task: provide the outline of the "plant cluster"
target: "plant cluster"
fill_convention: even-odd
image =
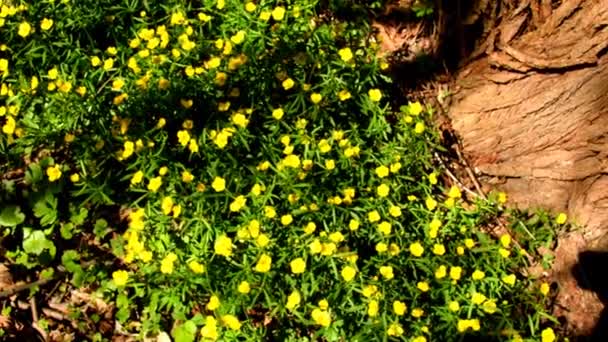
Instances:
[[[0,220],[5,255],[12,263],[50,277],[60,263],[75,285],[87,285],[117,306],[116,318],[127,330],[145,337],[169,330],[176,341],[208,340],[447,341],[476,336],[523,341],[554,341],[553,320],[545,311],[549,289],[523,273],[529,255],[506,234],[498,238],[484,232],[483,226],[498,212],[505,195],[467,205],[458,186],[444,188],[431,157],[439,139],[430,127],[432,108],[412,101],[392,111],[387,62],[379,58],[375,37],[359,17],[350,21],[326,20],[327,5],[315,0],[264,1],[43,0],[32,2],[3,1],[0,9],[1,45],[0,165],[3,171]],[[517,241],[531,240],[523,233]]]

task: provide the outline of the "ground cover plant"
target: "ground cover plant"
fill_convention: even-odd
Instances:
[[[367,14],[382,3],[324,2],[310,0],[246,2],[227,0],[199,1],[50,1],[4,2],[0,10],[1,46],[0,164],[2,172],[1,213],[3,257],[12,265],[38,277],[69,277],[74,286],[86,286],[116,306],[115,318],[125,330],[142,338],[168,331],[176,341],[210,340],[365,341],[459,341],[471,338],[549,342],[555,340],[555,321],[545,312],[549,287],[524,272],[539,245],[551,243],[556,219],[542,213],[529,222],[519,220],[511,234],[496,236],[483,230],[502,209],[505,194],[494,194],[491,200],[464,201],[459,186],[445,186],[431,156],[441,146],[432,125],[433,109],[423,103],[389,99],[388,62],[378,57],[377,43],[366,22]],[[349,11],[347,19],[333,20],[330,12]],[[89,339],[104,339],[102,335],[89,332]]]

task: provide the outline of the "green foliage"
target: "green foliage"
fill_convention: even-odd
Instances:
[[[2,95],[0,150],[3,171],[24,170],[23,180],[4,184],[0,222],[14,243],[6,256],[13,262],[40,271],[63,265],[76,286],[88,285],[116,305],[115,318],[131,332],[143,337],[169,331],[176,341],[208,340],[367,341],[404,340],[420,342],[428,340],[455,341],[470,337],[534,340],[551,333],[555,322],[545,311],[549,299],[536,281],[519,272],[529,264],[524,251],[509,238],[489,235],[484,228],[502,209],[497,201],[466,202],[457,187],[443,188],[441,172],[431,161],[439,140],[431,125],[433,109],[418,102],[400,104],[400,111],[393,111],[387,62],[378,57],[378,48],[363,15],[382,3],[307,0],[244,2],[233,0],[218,1],[56,0],[11,7],[3,19]],[[552,240],[555,223],[549,219],[543,227],[522,235],[515,224],[516,239],[529,253]],[[418,16],[432,14],[432,6],[419,1]],[[529,231],[536,223],[522,223]]]

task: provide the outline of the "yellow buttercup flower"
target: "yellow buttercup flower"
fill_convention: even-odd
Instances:
[[[317,93],[312,93],[310,96],[311,101],[315,104],[318,104],[323,98],[323,96],[321,94]]]
[[[61,178],[62,173],[60,168],[59,165],[52,165],[54,166],[47,167],[46,172],[48,178],[50,182],[54,182]]]
[[[385,197],[389,195],[390,190],[389,186],[385,184],[381,184],[381,185],[377,187],[377,195],[380,197]]]
[[[242,281],[238,286],[237,290],[238,290],[239,293],[245,294],[249,293],[251,288],[250,289],[250,284],[246,281]]]
[[[262,254],[258,260],[254,268],[255,271],[261,273],[265,273],[269,271],[271,267],[272,263],[272,259],[270,255],[266,254]]]
[[[193,260],[194,261],[190,261],[188,265],[189,267],[193,272],[198,274],[206,272],[205,271],[205,267],[197,261]]]
[[[378,102],[381,100],[382,96],[382,92],[378,89],[370,89],[368,92],[368,94],[370,98],[373,102]]]
[[[293,222],[293,218],[292,215],[288,214],[281,216],[281,218],[280,220],[282,225],[285,226],[286,226],[292,223]]]
[[[219,255],[225,256],[226,257],[230,257],[232,254],[232,247],[233,249],[232,241],[230,238],[225,235],[220,235],[216,240],[214,244],[214,252]]]
[[[162,179],[159,175],[158,177],[151,178],[148,184],[147,189],[153,192],[159,191],[158,190],[162,184]]]
[[[281,6],[278,6],[274,8],[271,14],[274,20],[279,21],[283,20],[286,12],[285,8]]]
[[[295,82],[290,78],[286,78],[282,83],[282,87],[286,90],[288,90],[292,88],[295,84]]]
[[[114,283],[117,287],[121,287],[125,286],[128,280],[129,276],[128,272],[124,270],[120,270],[118,271],[114,271],[112,274],[112,278]]]
[[[211,185],[213,189],[217,192],[221,192],[225,190],[225,187],[226,183],[224,178],[217,176],[216,176],[213,181]]]
[[[292,273],[296,274],[300,274],[304,272],[306,269],[306,263],[303,258],[296,258],[290,262],[290,266]]]
[[[541,342],[554,342],[556,339],[555,333],[554,333],[553,329],[549,327],[549,328],[544,329],[541,333]]]
[[[400,301],[397,300],[393,302],[393,310],[396,315],[400,316],[404,315],[407,308],[406,304]]]
[[[390,280],[394,278],[394,275],[392,266],[381,266],[379,270],[380,274],[387,280]]]
[[[344,62],[348,62],[352,60],[353,56],[352,52],[350,48],[346,47],[339,50],[338,53],[340,57]]]
[[[211,311],[213,311],[220,307],[220,300],[216,295],[212,295],[209,300],[206,306],[207,309]]]
[[[288,297],[287,302],[285,306],[288,310],[292,310],[297,306],[299,305],[301,301],[301,297],[299,292],[294,290]]]
[[[50,29],[53,25],[53,20],[51,19],[45,18],[41,21],[40,26],[40,28],[44,31],[46,31]]]
[[[418,242],[414,242],[416,243],[412,243],[409,248],[410,252],[413,256],[418,257],[422,256],[424,249],[422,245]]]
[[[354,268],[350,266],[346,266],[342,269],[341,274],[342,278],[346,281],[351,281],[355,276],[357,272],[358,271]]]
[[[18,35],[24,38],[25,38],[30,35],[30,34],[32,31],[31,25],[27,22],[23,22],[19,24],[18,29]]]
[[[559,213],[557,217],[556,218],[556,223],[561,225],[567,222],[568,217],[567,216],[565,213]]]
[[[329,327],[331,324],[331,316],[329,312],[324,310],[318,309],[314,309],[311,314],[311,316],[313,320],[317,324],[325,327]]]

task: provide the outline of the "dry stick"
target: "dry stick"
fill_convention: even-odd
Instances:
[[[27,290],[34,287],[39,286],[45,285],[47,283],[55,279],[55,277],[49,277],[51,278],[46,278],[35,281],[31,283],[16,285],[6,290],[0,291],[0,299],[6,298],[11,296],[22,291]]]
[[[476,189],[482,198],[487,200],[487,196],[486,195],[482,189],[480,184],[468,163],[461,153],[459,146],[456,143],[456,152],[460,161],[462,161],[462,162],[469,177],[473,183]]]
[[[450,170],[444,162],[437,152],[434,152],[434,156],[435,158],[441,165],[446,172],[447,174],[456,184],[463,189],[468,193],[476,197],[481,197],[481,196],[465,186],[464,185]]]

